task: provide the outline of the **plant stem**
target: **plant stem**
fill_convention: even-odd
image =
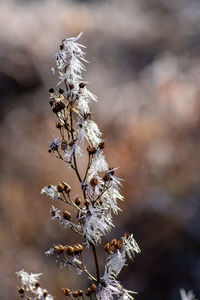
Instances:
[[[96,250],[96,246],[95,245],[91,243],[91,248],[92,246],[93,253],[95,264],[96,269],[97,281],[100,282],[100,275],[99,266]]]

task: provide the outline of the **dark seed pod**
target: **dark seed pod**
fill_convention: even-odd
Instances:
[[[110,244],[108,243],[104,246],[104,250],[108,253],[110,253],[111,249],[110,251]]]
[[[91,179],[90,182],[91,186],[94,187],[98,184],[98,181],[96,177],[95,177]]]
[[[105,144],[104,140],[103,142],[101,142],[98,146],[101,150],[104,149],[105,145]]]
[[[96,292],[97,288],[97,287],[93,282],[91,286],[91,291],[94,292]]]
[[[67,246],[66,245],[65,250],[68,255],[73,255],[74,253],[74,248],[71,246]]]
[[[65,210],[64,212],[63,210],[63,218],[67,220],[70,220],[71,216],[70,212],[69,212]]]
[[[53,106],[54,102],[53,100],[50,100],[49,103],[51,107]]]
[[[103,176],[103,180],[106,182],[109,181],[110,178],[108,174],[107,173]]]
[[[59,90],[60,95],[61,94],[65,93],[64,92],[64,91],[61,87]]]
[[[78,296],[82,296],[83,295],[83,291],[82,290],[78,290]]]
[[[79,206],[81,203],[81,201],[78,196],[76,197],[75,197],[74,201],[77,206]]]
[[[53,93],[54,91],[53,87],[52,89],[51,87],[49,90],[49,93]]]
[[[130,233],[124,233],[124,237],[128,239],[130,237]]]
[[[68,193],[71,191],[71,188],[66,182],[62,181],[62,185],[64,186],[64,190],[67,194]]]
[[[79,295],[78,296],[78,291],[73,291],[72,293],[73,297],[77,298]]]
[[[70,295],[70,289],[65,288],[63,291],[64,295],[66,296]]]
[[[85,83],[83,82],[82,81],[79,85],[80,88],[84,88],[85,87]]]
[[[23,295],[24,293],[24,289],[22,287],[18,288],[18,290],[19,294]]]
[[[71,90],[74,89],[74,85],[73,84],[69,84],[69,87]]]
[[[63,253],[65,249],[62,245],[55,245],[54,248],[54,254],[55,254],[59,255]]]
[[[35,282],[35,286],[36,288],[40,286],[40,281],[39,280]]]
[[[56,128],[61,129],[62,128],[62,124],[59,122],[56,123]]]
[[[57,191],[59,192],[63,192],[65,189],[64,185],[61,183],[57,186]]]
[[[43,290],[43,293],[44,299],[48,294],[47,290]]]
[[[98,150],[94,147],[88,146],[87,149],[88,153],[91,155],[96,153],[97,151]]]
[[[88,296],[91,296],[92,295],[92,291],[91,288],[88,288],[86,292],[84,293]]]
[[[121,239],[117,241],[117,243],[116,248],[120,250],[122,249],[123,245],[123,243]]]

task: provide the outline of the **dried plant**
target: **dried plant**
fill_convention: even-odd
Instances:
[[[82,78],[82,72],[86,70],[84,65],[85,57],[84,46],[77,42],[81,34],[76,37],[62,40],[59,51],[55,54],[56,66],[52,69],[59,74],[59,89],[50,88],[50,104],[52,111],[56,116],[56,127],[59,132],[59,136],[53,139],[48,150],[51,155],[61,160],[73,170],[78,178],[80,189],[80,195],[73,197],[71,188],[68,182],[63,181],[56,185],[49,185],[44,187],[41,192],[54,200],[60,201],[66,205],[66,210],[62,211],[52,205],[50,210],[53,220],[56,220],[65,227],[70,229],[76,234],[80,236],[80,243],[73,245],[54,244],[45,254],[54,256],[56,261],[63,267],[74,267],[78,272],[86,275],[90,281],[89,287],[86,291],[64,288],[64,294],[70,298],[86,299],[87,297],[102,300],[122,299],[133,299],[134,292],[125,289],[117,279],[120,272],[127,263],[127,258],[133,259],[135,254],[141,252],[132,234],[126,233],[119,239],[114,238],[104,246],[106,259],[104,274],[100,274],[99,263],[96,246],[101,243],[102,236],[106,235],[113,227],[112,213],[117,214],[120,210],[117,201],[124,199],[120,192],[121,180],[115,176],[116,168],[109,167],[103,151],[105,143],[103,139],[102,134],[97,125],[92,119],[90,108],[91,104],[97,101],[97,97],[87,89],[87,84]],[[34,287],[39,275],[28,275],[23,270],[17,273],[22,282],[23,293],[20,294],[25,298],[24,288],[35,295],[31,299],[52,299],[51,296],[43,295],[42,293],[34,294],[38,287]],[[96,274],[91,274],[84,262],[83,258],[84,254],[90,247],[92,250]],[[80,155],[84,160],[86,153],[88,161],[85,171],[82,175],[76,159]],[[71,210],[76,212],[74,218]]]

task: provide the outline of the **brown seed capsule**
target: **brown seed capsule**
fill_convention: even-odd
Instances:
[[[63,192],[65,189],[64,185],[61,183],[57,186],[57,191],[59,192]]]
[[[35,282],[35,286],[36,288],[40,286],[40,281],[39,280]]]
[[[92,291],[91,288],[88,288],[86,292],[84,293],[88,296],[91,296],[92,295]]]
[[[116,247],[117,243],[117,239],[116,238],[112,239],[113,240],[109,243],[112,245],[115,245]]]
[[[80,250],[78,246],[77,245],[73,245],[74,251],[75,256],[76,255],[80,253]]]
[[[98,181],[96,177],[93,177],[90,181],[91,186],[94,187],[98,184]]]
[[[110,251],[113,252],[114,252],[116,248],[114,244],[111,244],[110,247]]]
[[[59,255],[63,253],[65,249],[62,245],[54,245],[54,254],[55,254]]]
[[[87,149],[88,153],[91,155],[96,153],[97,151],[98,150],[94,147],[88,146]]]
[[[78,196],[76,197],[75,197],[74,201],[77,206],[79,206],[81,203],[81,201]]]
[[[67,142],[64,140],[62,140],[61,147],[61,148],[64,152],[67,148]]]
[[[87,198],[84,203],[86,207],[88,207],[90,203],[90,202]]]
[[[58,128],[58,129],[62,128],[62,124],[59,122],[56,123],[56,128]]]
[[[97,287],[93,282],[91,286],[91,291],[94,292],[96,292],[97,288]]]
[[[117,242],[116,248],[120,250],[122,249],[123,245],[123,243],[121,239],[120,238]]]
[[[128,239],[130,237],[130,233],[124,233],[124,237]]]
[[[104,149],[105,145],[105,144],[104,140],[103,142],[102,142],[97,146],[101,149]]]
[[[74,248],[71,246],[67,246],[66,245],[65,250],[68,255],[73,255],[74,253]]]
[[[64,187],[65,192],[68,193],[71,191],[71,188],[66,182],[62,181],[62,184]]]
[[[85,87],[85,83],[83,82],[82,81],[79,85],[80,88],[84,88]]]
[[[71,90],[74,89],[74,85],[73,84],[69,84],[69,87]]]
[[[69,212],[65,210],[64,212],[63,210],[63,218],[67,220],[70,220],[71,216],[70,212]]]
[[[81,296],[83,295],[83,291],[82,290],[78,290],[78,295]]]
[[[111,249],[110,251],[110,244],[108,243],[104,246],[104,250],[108,253],[110,253]]]
[[[46,297],[48,293],[47,290],[43,290],[43,294],[44,298]]]
[[[79,246],[79,251],[82,252],[83,250],[83,246],[81,244],[77,244],[78,248]]]
[[[18,290],[19,294],[23,295],[24,293],[24,289],[22,287],[18,288]]]
[[[103,177],[103,179],[106,183],[107,180],[108,182],[110,178],[108,174],[106,173]]]
[[[72,293],[73,297],[77,298],[78,296],[78,291],[73,291]]]
[[[65,288],[63,291],[64,295],[68,296],[70,293],[70,289]]]
[[[49,93],[53,93],[54,91],[53,87],[52,89],[51,87],[49,90]]]
[[[103,203],[101,198],[100,197],[98,201],[101,206]]]

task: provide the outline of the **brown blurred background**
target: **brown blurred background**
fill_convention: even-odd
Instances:
[[[122,192],[126,200],[121,206],[125,212],[114,218],[116,226],[110,235],[118,238],[126,231],[133,232],[142,251],[129,266],[122,271],[120,278],[126,287],[138,292],[135,300],[173,300],[180,299],[179,288],[193,289],[197,297],[200,297],[200,187],[199,183],[200,169],[200,2],[196,0],[167,0],[53,1],[6,1],[0,0],[0,117],[1,153],[0,252],[0,300],[19,299],[16,290],[17,281],[14,272],[23,268],[28,271],[44,273],[41,282],[57,299],[65,299],[61,291],[62,287],[87,288],[87,281],[66,270],[61,270],[51,257],[46,257],[44,253],[55,243],[67,243],[75,240],[71,233],[50,220],[49,209],[52,201],[40,195],[41,188],[47,184],[55,184],[63,179],[73,186],[74,194],[79,192],[76,187],[76,181],[68,168],[48,154],[48,144],[53,134],[57,134],[55,127],[55,119],[49,108],[48,90],[57,80],[52,76],[51,67],[54,63],[53,56],[63,38],[77,35],[81,31],[85,32],[81,41],[88,47],[87,57],[90,62],[85,78],[91,83],[90,88],[99,98],[98,104],[93,107],[96,119],[107,141],[105,150],[108,161],[112,167],[121,166],[116,175],[125,179]],[[105,258],[100,246],[98,250],[103,266]]]

